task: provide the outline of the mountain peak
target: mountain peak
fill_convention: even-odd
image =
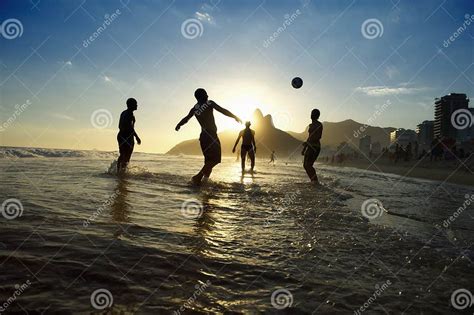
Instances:
[[[259,120],[263,119],[263,115],[262,111],[258,108],[256,108],[253,114],[253,117],[255,121],[261,121]]]

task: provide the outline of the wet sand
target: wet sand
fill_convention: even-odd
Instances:
[[[326,163],[321,161],[323,164],[337,166],[350,167],[383,173],[387,173],[408,177],[432,180],[457,184],[474,186],[474,168],[471,161],[463,161],[463,165],[458,161],[434,161],[432,162],[424,160],[408,161],[402,161],[395,164],[393,161],[383,160],[376,161],[373,165],[370,161],[364,160],[351,160],[340,163]]]

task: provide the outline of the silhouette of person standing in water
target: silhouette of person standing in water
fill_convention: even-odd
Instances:
[[[304,155],[304,161],[303,165],[309,178],[313,184],[319,184],[318,178],[315,170],[313,166],[319,155],[321,149],[320,140],[322,136],[323,126],[318,120],[321,112],[317,109],[312,109],[311,116],[312,122],[309,126],[308,132],[309,132],[307,141],[303,143],[303,148],[302,155]]]
[[[269,160],[268,164],[273,163],[274,166],[275,162],[276,155],[274,150],[272,150],[272,152],[270,156],[270,162]]]
[[[232,152],[234,153],[237,145],[241,137],[242,138],[241,153],[241,159],[242,175],[245,170],[245,162],[247,153],[249,157],[251,162],[251,171],[253,174],[255,163],[255,155],[256,151],[255,136],[255,131],[249,128],[251,124],[248,120],[246,123],[246,128],[240,132],[233,148]]]
[[[213,101],[208,99],[207,93],[204,89],[200,88],[195,91],[194,95],[197,100],[197,104],[191,109],[187,116],[182,119],[176,126],[175,130],[179,131],[180,127],[185,124],[194,116],[195,116],[199,123],[202,130],[199,138],[201,149],[205,159],[205,162],[203,167],[199,173],[192,177],[192,182],[195,184],[200,184],[202,180],[207,181],[212,171],[213,167],[221,162],[221,147],[219,139],[217,135],[217,129],[213,113],[214,109],[223,114],[229,117],[234,118],[237,122],[241,123],[240,119],[229,111],[221,107]]]
[[[120,154],[117,163],[117,174],[124,172],[130,160],[134,147],[134,139],[136,138],[138,144],[141,145],[141,140],[138,135],[135,131],[134,127],[135,123],[135,118],[133,113],[137,108],[137,102],[134,98],[130,98],[126,101],[127,109],[121,113],[119,124],[119,132],[117,136],[118,146],[119,144],[119,152]]]

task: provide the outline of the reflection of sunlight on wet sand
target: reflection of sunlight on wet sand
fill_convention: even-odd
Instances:
[[[113,222],[117,224],[117,229],[115,233],[114,232],[114,237],[118,238],[123,235],[124,231],[121,224],[129,223],[129,214],[130,210],[127,201],[128,190],[127,188],[128,184],[129,184],[127,180],[123,179],[118,179],[117,185],[114,193],[111,205],[111,217]]]

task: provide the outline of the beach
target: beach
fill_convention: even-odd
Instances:
[[[318,313],[351,314],[359,312],[417,313],[444,314],[455,311],[449,302],[453,290],[472,286],[474,227],[470,218],[471,209],[459,212],[453,220],[448,219],[473,195],[471,187],[343,167],[317,164],[322,187],[310,186],[299,162],[269,164],[257,163],[257,174],[240,177],[240,165],[232,158],[225,158],[212,174],[212,181],[202,187],[192,187],[188,182],[201,163],[203,158],[138,153],[133,155],[130,173],[120,180],[108,169],[116,157],[115,152],[3,148],[0,152],[1,199],[14,198],[22,203],[22,213],[13,218],[0,217],[0,265],[5,272],[1,274],[0,300],[7,301],[17,292],[14,303],[8,304],[6,312],[44,312],[48,314],[82,314],[99,313],[103,302],[109,314],[258,313]],[[382,203],[384,211],[368,217],[361,208],[365,201],[375,198]]]
[[[417,160],[407,161],[400,161],[395,163],[386,159],[381,159],[377,160],[373,163],[365,159],[359,159],[357,160],[346,160],[342,163],[335,163],[321,162],[325,164],[344,167],[349,167],[376,172],[393,174],[407,177],[425,179],[464,185],[474,186],[474,179],[472,175],[473,168],[472,163],[466,160],[442,161]]]

